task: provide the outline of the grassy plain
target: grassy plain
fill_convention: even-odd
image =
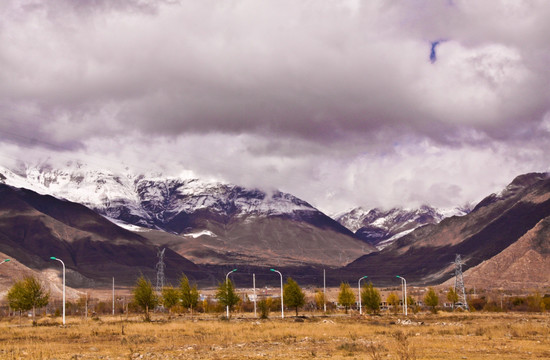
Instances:
[[[75,318],[68,318],[66,327],[60,327],[60,318],[41,318],[38,326],[32,327],[29,319],[23,319],[21,326],[18,319],[1,319],[0,324],[0,359],[237,359],[485,359],[550,359],[550,314],[502,313],[441,313],[436,315],[431,314],[413,315],[406,318],[394,315],[372,316],[308,316],[304,318],[277,319],[274,314],[268,321],[237,315],[230,321],[223,321],[214,316],[202,315],[194,318],[177,316],[169,320],[166,316],[154,316],[152,323],[143,323],[139,317],[102,317],[98,320]]]

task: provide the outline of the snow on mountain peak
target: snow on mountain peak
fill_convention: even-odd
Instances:
[[[424,205],[416,209],[400,208],[395,208],[388,210],[384,210],[377,208],[369,210],[359,207],[341,215],[336,218],[338,222],[353,232],[360,238],[370,243],[375,245],[380,249],[387,246],[397,239],[409,233],[418,227],[428,224],[435,224],[447,217],[465,215],[468,211],[466,207],[463,209],[456,208],[452,209],[436,209],[428,205]]]
[[[8,169],[0,168],[0,180],[12,186],[28,188],[42,194],[47,194],[83,204],[97,211],[106,217],[135,224],[141,226],[152,227],[169,221],[180,213],[192,213],[203,208],[224,215],[239,216],[255,215],[259,216],[292,214],[297,211],[318,211],[309,204],[291,195],[275,191],[268,193],[255,189],[246,189],[239,186],[217,182],[209,182],[201,180],[175,177],[164,177],[158,173],[137,175],[129,173],[119,174],[105,170],[92,168],[84,164],[74,162],[61,169],[46,165],[20,167],[18,174]]]

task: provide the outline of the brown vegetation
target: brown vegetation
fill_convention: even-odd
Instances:
[[[338,316],[309,316],[305,318],[296,318],[261,320],[249,317],[240,317],[230,321],[220,321],[217,316],[203,314],[194,318],[182,316],[170,319],[165,315],[153,315],[153,322],[144,324],[139,316],[130,318],[105,316],[95,320],[72,317],[68,319],[68,327],[61,327],[59,318],[45,317],[39,320],[39,326],[32,327],[29,320],[20,327],[16,319],[4,317],[0,323],[0,358],[5,359],[249,359],[309,359],[313,358],[354,359],[533,359],[550,357],[550,331],[548,314],[472,313],[442,313],[438,315],[425,314],[406,318],[399,316],[368,316],[360,317]]]

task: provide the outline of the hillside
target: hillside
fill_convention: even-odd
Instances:
[[[396,240],[408,234],[419,227],[430,224],[437,224],[446,217],[457,216],[462,216],[466,214],[471,210],[467,207],[456,208],[449,210],[442,210],[425,205],[415,209],[393,208],[389,210],[376,209],[366,210],[360,207],[338,215],[334,219],[354,233],[356,237],[372,245],[381,250],[390,245]]]
[[[82,164],[70,163],[63,169],[56,169],[49,166],[31,167],[25,166],[15,171],[0,168],[4,183],[32,188],[39,192],[83,204],[119,225],[136,232],[139,237],[144,236],[157,245],[168,245],[180,254],[200,264],[229,265],[241,264],[298,266],[304,264],[324,264],[330,266],[342,266],[365,254],[376,251],[374,247],[357,239],[352,232],[305,201],[289,194],[278,191],[269,192],[223,183],[156,175],[117,174],[107,171],[94,170]]]
[[[10,258],[9,263],[2,264],[0,267],[0,298],[4,298],[8,291],[15,281],[18,281],[27,276],[35,276],[51,294],[54,297],[58,298],[62,296],[62,268],[58,262],[59,266],[41,270],[41,271],[34,270],[21,263],[16,259],[12,258],[6,254],[0,252],[0,259]],[[75,301],[85,294],[66,285],[66,296],[69,301]]]
[[[67,268],[67,283],[74,287],[85,287],[108,281],[115,275],[120,283],[132,284],[141,272],[154,280],[156,275],[154,267],[157,262],[157,247],[144,238],[117,226],[83,205],[61,200],[45,195],[40,195],[30,190],[13,188],[9,186],[0,184],[0,251],[34,270],[43,270],[60,267],[58,262],[54,263],[49,257],[54,256],[63,260]],[[166,249],[167,277],[175,280],[184,272],[192,278],[202,278],[206,276],[199,267],[171,250]]]
[[[524,235],[516,242],[495,256],[464,272],[464,279],[468,287],[487,288],[520,289],[538,289],[542,287],[550,288],[550,217],[546,217]]]
[[[67,261],[69,283],[75,287],[107,283],[114,274],[129,285],[141,272],[154,280],[158,248],[167,248],[166,265],[168,280],[174,284],[182,272],[203,284],[213,285],[234,267],[240,268],[234,279],[248,283],[251,273],[263,274],[270,267],[282,268],[286,276],[296,277],[309,284],[318,284],[323,269],[328,268],[327,282],[337,284],[366,275],[376,286],[393,286],[397,284],[396,275],[404,276],[410,284],[439,284],[453,278],[455,254],[462,255],[467,286],[524,287],[548,286],[549,261],[550,175],[534,173],[518,176],[502,192],[485,197],[468,215],[447,217],[435,224],[418,225],[422,220],[436,219],[435,212],[426,210],[431,216],[423,217],[422,212],[366,212],[377,227],[395,224],[397,230],[410,225],[415,229],[378,251],[356,237],[350,231],[304,201],[283,192],[267,193],[226,184],[169,178],[139,178],[119,182],[113,174],[92,172],[82,178],[74,174],[53,178],[40,174],[42,190],[54,191],[65,180],[64,189],[83,199],[92,187],[95,199],[104,199],[94,211],[78,203],[0,184],[0,251],[16,259],[31,269],[41,271],[56,267],[48,258],[54,255]],[[0,181],[24,184],[33,178],[4,172]],[[130,196],[132,187],[128,184],[135,184],[136,196]],[[122,192],[114,183],[127,189]],[[263,275],[274,281],[268,273]]]
[[[343,270],[356,275],[367,275],[377,284],[394,284],[396,275],[405,276],[409,283],[426,284],[440,283],[452,277],[455,254],[461,254],[466,264],[464,270],[474,267],[484,261],[494,257],[515,243],[544,219],[550,215],[550,178],[548,174],[533,173],[519,176],[499,194],[493,194],[482,200],[467,216],[446,218],[437,225],[427,225],[398,240],[389,247],[380,252],[363,256],[347,266]],[[534,275],[541,270],[537,267],[529,267],[526,271]],[[541,244],[546,244],[550,240],[545,236],[540,237]]]

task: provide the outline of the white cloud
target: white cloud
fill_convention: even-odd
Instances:
[[[111,168],[126,163],[140,171],[152,168],[173,174],[183,173],[292,192],[330,212],[354,205],[388,206],[427,203],[444,206],[478,199],[522,172],[547,169],[545,154],[548,149],[547,116],[550,104],[547,35],[550,31],[550,4],[546,1],[426,1],[388,2],[382,1],[314,2],[242,0],[226,1],[168,1],[146,2],[134,0],[84,2],[80,1],[3,1],[0,6],[0,135],[5,157],[56,158],[82,157]],[[437,61],[430,63],[431,43],[438,40]]]

